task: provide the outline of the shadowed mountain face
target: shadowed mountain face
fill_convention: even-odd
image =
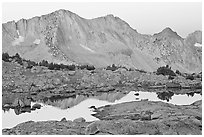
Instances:
[[[23,58],[24,58],[36,61],[47,60],[51,62],[69,64],[91,64],[97,67],[104,67],[108,65],[114,64],[130,68],[131,67],[148,71],[154,71],[159,67],[168,64],[175,70],[177,69],[183,72],[200,72],[202,69],[201,61],[202,55],[202,51],[201,46],[193,46],[196,44],[201,44],[202,40],[202,31],[197,31],[191,34],[185,39],[181,38],[177,33],[168,28],[165,29],[159,33],[152,35],[154,36],[140,34],[129,26],[126,22],[117,17],[110,15],[93,19],[85,19],[69,11],[63,10],[59,10],[50,14],[26,20],[22,19],[17,22],[9,22],[2,25],[2,42],[3,52],[8,52],[11,56],[18,52]]]

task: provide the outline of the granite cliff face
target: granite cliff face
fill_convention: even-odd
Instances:
[[[191,34],[186,39],[182,38],[175,32],[168,28],[165,29],[159,33],[153,35],[144,35],[131,28],[126,22],[117,17],[110,15],[93,19],[85,19],[69,11],[63,10],[59,10],[49,14],[39,17],[35,17],[27,20],[22,19],[17,22],[12,21],[2,24],[2,51],[7,52],[11,55],[18,53],[24,58],[36,61],[47,60],[51,62],[69,64],[91,64],[97,67],[104,67],[113,64],[140,69],[148,71],[154,71],[159,67],[168,64],[175,70],[177,69],[183,72],[198,72],[202,71],[202,50],[200,45],[202,41],[202,31],[197,31]]]

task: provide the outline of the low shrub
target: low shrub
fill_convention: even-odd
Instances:
[[[187,75],[186,79],[193,80],[194,80],[194,76],[192,75]]]
[[[106,70],[109,70],[114,71],[118,69],[118,67],[114,64],[111,65],[113,66],[107,66]]]
[[[172,76],[176,76],[176,75],[171,69],[171,67],[170,69],[168,65],[166,66],[165,66],[158,68],[156,74],[159,75],[161,74],[165,76],[167,75]]]
[[[175,73],[179,75],[181,75],[181,72],[178,70],[177,69]]]
[[[9,62],[9,59],[10,57],[8,53],[3,53],[2,56],[2,60],[6,62]]]

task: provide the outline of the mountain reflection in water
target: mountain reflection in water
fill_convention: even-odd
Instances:
[[[123,93],[125,92],[119,92],[115,93],[101,93],[100,95],[94,96],[90,96],[78,95],[77,94],[75,98],[71,97],[72,98],[55,98],[55,99],[52,97],[45,100],[43,100],[37,101],[44,104],[49,105],[63,109],[71,108],[71,107],[75,106],[83,101],[87,99],[95,99],[103,101],[112,102],[112,103],[116,101],[117,100],[119,100],[128,94],[130,92]],[[130,98],[129,96],[132,96],[132,94],[131,94],[128,96],[129,100]],[[134,101],[134,95],[131,100],[133,99]],[[92,105],[91,103],[90,105]]]
[[[150,101],[161,101],[178,105],[188,105],[198,100],[202,100],[202,96],[199,94],[187,93],[189,94],[174,94],[173,92],[169,91],[162,92],[162,91],[156,93],[156,92],[130,91],[125,93],[123,92],[111,93],[102,93],[96,96],[89,97],[82,95],[77,95],[76,97],[66,98],[62,98],[56,97],[48,98],[44,100],[40,100],[37,102],[32,102],[31,105],[38,103],[42,105],[41,109],[38,109],[34,111],[31,111],[30,108],[22,109],[24,108],[15,109],[11,109],[7,111],[2,110],[2,128],[10,128],[20,123],[25,122],[30,120],[35,121],[60,120],[65,117],[68,120],[73,120],[77,118],[82,117],[88,121],[99,120],[90,114],[95,113],[88,107],[99,107],[107,105],[111,105],[125,102],[138,101],[146,99]]]

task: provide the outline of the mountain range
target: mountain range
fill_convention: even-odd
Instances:
[[[131,27],[128,23],[113,15],[109,15],[92,19],[86,19],[81,17],[76,14],[69,11],[60,9],[49,14],[38,17],[34,17],[30,19],[22,19],[16,22],[12,21],[2,24],[2,52],[6,52],[12,55],[19,53],[21,57],[38,62],[45,60],[49,62],[68,64],[79,64],[77,65],[86,64],[93,65],[96,67],[105,67],[114,64],[118,66],[124,66],[128,68],[135,68],[151,72],[164,65],[169,65],[174,70],[190,73],[202,71],[202,31],[196,31],[190,34],[185,39],[180,36],[170,28],[166,28],[160,32],[153,35],[149,35],[141,34]]]

